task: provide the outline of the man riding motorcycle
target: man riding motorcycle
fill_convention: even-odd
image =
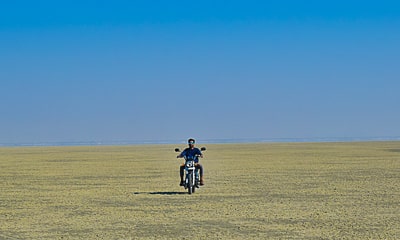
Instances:
[[[183,158],[184,156],[188,158],[193,157],[195,157],[195,163],[196,171],[199,170],[200,170],[200,185],[204,185],[203,172],[203,167],[199,162],[198,156],[201,156],[199,157],[203,158],[203,154],[202,154],[201,150],[195,147],[195,140],[191,138],[188,141],[188,143],[189,147],[187,148],[178,155],[177,158]],[[185,164],[182,164],[180,167],[180,186],[183,186],[184,184],[184,178],[183,180]]]

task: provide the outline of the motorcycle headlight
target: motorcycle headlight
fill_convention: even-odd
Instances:
[[[193,167],[193,162],[189,161],[187,163],[186,161],[186,166],[190,168]]]

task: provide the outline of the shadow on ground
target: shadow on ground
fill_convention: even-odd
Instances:
[[[180,195],[187,194],[187,192],[180,192],[171,191],[167,192],[136,192],[132,193],[135,195],[142,194],[159,195]]]

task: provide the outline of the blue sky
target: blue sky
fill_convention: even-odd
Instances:
[[[143,141],[176,140],[194,137],[200,139],[307,138],[340,137],[400,137],[399,93],[400,85],[400,4],[395,1],[46,1],[17,1],[0,2],[0,143],[29,143],[85,141]]]

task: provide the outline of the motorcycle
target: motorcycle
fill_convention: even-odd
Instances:
[[[195,192],[196,188],[200,188],[200,182],[199,169],[196,169],[195,164],[195,159],[199,157],[197,154],[196,156],[190,157],[184,156],[185,162],[184,170],[185,178],[183,187],[188,190],[188,193],[191,194]],[[175,148],[175,152],[181,152],[179,148]],[[206,149],[207,148],[203,147],[202,146],[201,151],[205,151]]]

